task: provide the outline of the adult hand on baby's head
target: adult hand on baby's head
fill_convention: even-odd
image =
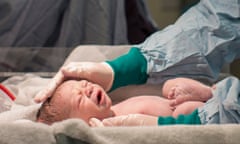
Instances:
[[[102,120],[102,124],[105,126],[157,126],[158,124],[158,117],[148,115],[140,114],[127,114],[129,115],[125,115],[113,117]]]
[[[64,76],[61,70],[51,79],[51,80],[47,86],[46,88],[41,91],[34,97],[34,101],[38,103],[45,101],[48,97],[52,97],[51,96],[54,92],[57,87],[64,81]]]
[[[55,90],[64,80],[69,79],[85,79],[91,81],[100,85],[106,90],[109,90],[111,87],[113,79],[113,71],[111,67],[107,64],[106,63],[86,62],[72,62],[62,67],[59,71],[53,78],[45,89],[38,93],[36,97],[34,98],[35,102],[42,102],[44,101],[53,94]]]

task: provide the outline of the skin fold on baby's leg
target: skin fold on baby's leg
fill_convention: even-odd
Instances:
[[[212,96],[212,89],[215,87],[210,87],[199,82],[195,80],[187,78],[174,78],[176,79],[171,79],[166,81],[163,87],[162,94],[163,92],[163,96],[167,98],[172,100],[171,105],[174,106],[175,106],[187,101],[197,101],[204,102],[211,98]]]
[[[189,102],[185,102],[176,106],[176,108],[173,112],[172,116],[175,117],[179,116],[180,115],[186,115],[191,113],[196,109],[204,105],[204,104],[203,102],[195,101],[187,101]]]

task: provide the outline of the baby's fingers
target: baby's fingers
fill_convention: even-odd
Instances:
[[[175,87],[172,87],[169,92],[167,96],[168,99],[174,99],[176,97],[175,92]]]

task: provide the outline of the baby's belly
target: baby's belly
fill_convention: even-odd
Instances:
[[[135,97],[128,99],[125,103],[121,103],[124,105],[120,106],[124,109],[122,110],[123,114],[132,114],[136,113],[141,114],[145,114],[155,116],[171,116],[173,112],[172,107],[170,107],[169,102],[167,99],[156,96],[138,96],[140,97]]]

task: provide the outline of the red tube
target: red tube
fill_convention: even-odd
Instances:
[[[10,98],[10,99],[14,101],[15,99],[15,97],[6,87],[1,84],[0,85],[0,89],[7,94]]]

